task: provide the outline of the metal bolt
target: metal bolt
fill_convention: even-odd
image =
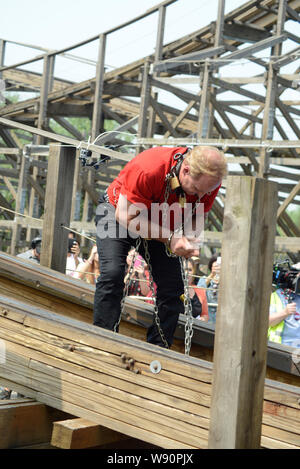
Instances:
[[[128,362],[130,366],[134,366],[135,362],[136,361],[132,358],[131,357],[128,361]]]

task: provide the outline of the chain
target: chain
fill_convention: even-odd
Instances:
[[[191,342],[193,334],[193,323],[192,306],[190,297],[189,292],[189,287],[187,271],[187,266],[188,260],[181,257],[179,258],[180,264],[183,281],[184,287],[184,309],[186,317],[185,330],[185,354],[189,356],[191,346]]]
[[[154,287],[152,269],[149,252],[147,239],[143,239],[143,243],[145,252],[145,258],[147,265],[148,263],[149,270],[149,274],[150,286],[152,294],[154,306],[154,319],[159,333],[163,343],[166,348],[169,348],[169,345],[166,339],[165,339],[163,331],[160,324],[160,320],[157,305],[156,297]]]
[[[191,346],[191,342],[193,334],[193,324],[192,307],[189,292],[189,288],[187,272],[187,264],[188,260],[173,253],[165,246],[165,250],[168,257],[179,257],[179,259],[184,287],[184,310],[186,318],[185,331],[185,354],[189,355]],[[161,327],[156,298],[153,280],[152,269],[147,240],[143,238],[143,243],[145,254],[145,259],[149,269],[149,274],[150,287],[152,294],[154,306],[154,320],[165,348],[170,348],[166,339],[165,339],[163,331]],[[130,281],[134,268],[134,263],[141,241],[139,237],[136,247],[134,255],[132,258],[128,273],[123,292],[123,297],[121,301],[121,313],[117,323],[115,324],[114,329],[116,331],[120,323],[122,315],[124,311],[125,301],[128,292]],[[162,215],[162,226],[167,226],[167,203],[170,193],[170,180],[172,176],[170,173],[166,178],[167,182],[164,195],[164,201]],[[199,197],[190,215],[191,217],[194,214],[199,201]],[[173,232],[183,231],[183,225]]]

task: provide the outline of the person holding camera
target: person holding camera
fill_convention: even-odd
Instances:
[[[300,348],[300,292],[298,290],[291,295],[291,291],[283,288],[279,288],[274,292],[272,293],[271,298],[269,314],[269,323],[268,338],[270,341],[295,347]],[[296,278],[296,281],[300,282],[300,271]]]
[[[66,265],[66,272],[65,270],[66,275],[72,276],[73,277],[75,273],[78,266],[83,260],[80,256],[80,246],[78,241],[73,237],[73,233],[70,233],[68,240],[68,249]]]

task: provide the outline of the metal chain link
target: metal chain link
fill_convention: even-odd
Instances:
[[[148,247],[148,243],[146,239],[143,239],[143,243],[145,252],[145,258],[147,265],[148,263],[149,270],[149,274],[150,286],[152,294],[154,305],[154,319],[159,333],[162,341],[163,341],[165,347],[169,349],[169,345],[165,337],[162,328],[161,328],[159,315],[157,305],[153,279],[152,268],[150,260],[150,256]]]
[[[184,309],[186,317],[185,328],[185,354],[189,356],[191,346],[191,342],[193,334],[193,323],[192,306],[189,291],[189,285],[188,280],[187,269],[188,259],[181,257],[179,258],[184,287]]]

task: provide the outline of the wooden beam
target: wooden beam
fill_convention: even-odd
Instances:
[[[59,135],[54,133],[39,129],[7,119],[0,117],[0,123],[7,127],[17,128],[23,130],[27,131],[35,135],[39,135],[47,138],[51,140],[57,141],[62,143],[72,145],[75,147],[79,147],[80,144],[82,148],[88,148],[92,151],[98,154],[104,154],[123,161],[129,161],[132,159],[132,155],[123,153],[119,153],[104,147],[97,146],[92,144],[88,145],[88,142],[81,142],[78,140],[65,136]]]
[[[253,45],[238,50],[227,56],[225,61],[221,58],[214,60],[214,64],[220,67],[226,65],[226,66],[231,62],[238,59],[244,58],[248,58],[249,56],[267,48],[275,45],[282,42],[288,38],[285,34],[282,34],[278,36],[273,36],[263,40],[257,42]]]
[[[223,227],[222,262],[226,267],[221,273],[215,340],[211,413],[209,443],[211,449],[223,448],[250,449],[259,448],[261,436],[261,425],[267,346],[267,335],[272,277],[273,255],[276,225],[277,195],[277,184],[265,180],[248,177],[229,176]]]
[[[21,160],[21,165],[18,184],[17,199],[15,209],[16,212],[24,214],[26,211],[25,209],[27,193],[27,183],[26,185],[27,180],[30,163],[26,155],[22,155]],[[16,215],[15,220],[16,224],[13,228],[11,242],[11,254],[16,254],[16,247],[19,240],[21,227],[19,223],[21,220],[20,216]]]
[[[53,423],[53,428],[51,440],[51,445],[63,449],[81,449],[90,448],[106,444],[115,443],[127,437],[119,433],[101,426],[83,418],[74,418]]]
[[[151,90],[151,83],[149,73],[150,65],[148,61],[146,61],[142,70],[142,85],[141,94],[140,107],[138,123],[138,128],[137,133],[139,138],[146,137],[147,128],[148,122],[148,112],[149,102]],[[137,147],[136,152],[138,154],[144,148],[140,147]]]
[[[23,446],[49,442],[51,438],[52,425],[55,420],[71,417],[70,415],[52,408],[28,398],[19,398],[4,401],[0,401],[0,449],[13,449]]]
[[[168,350],[67,318],[49,312],[34,305],[27,306],[22,302],[17,302],[0,294],[0,337],[6,345],[6,364],[0,364],[0,382],[53,407],[127,435],[164,448],[175,449],[207,448],[212,370],[211,363]],[[299,448],[299,428],[296,423],[299,418],[299,388],[268,380],[265,384],[265,394],[262,433],[262,447]],[[162,367],[160,373],[152,373],[150,364],[154,359],[159,361]]]
[[[188,62],[192,62],[203,61],[208,58],[220,54],[225,51],[225,46],[219,46],[217,47],[212,47],[182,55],[174,57],[170,59],[159,62],[154,65],[154,70],[158,72],[162,72],[170,70],[182,65],[184,65]]]
[[[104,66],[106,45],[106,34],[100,34],[99,38],[98,53],[98,57],[96,71],[96,83],[94,97],[93,113],[92,122],[92,140],[94,141],[101,129],[102,125],[102,98],[104,83],[104,78],[105,70]]]
[[[41,265],[51,268],[60,272],[65,272],[67,253],[67,245],[68,233],[62,226],[69,227],[72,202],[72,192],[74,176],[76,150],[72,147],[62,147],[59,145],[50,145],[48,165],[48,170],[45,201],[45,209],[42,240]]]
[[[44,57],[43,66],[43,73],[41,89],[40,95],[39,108],[38,120],[37,127],[44,130],[47,125],[47,114],[48,96],[50,85],[50,81],[52,84],[53,71],[53,67],[51,67],[52,59],[47,53]],[[44,142],[44,137],[38,134],[37,143],[42,145]]]
[[[293,200],[300,191],[300,181],[296,184],[288,196],[284,201],[279,207],[277,211],[277,220],[281,215],[284,211],[285,211],[288,206]]]

